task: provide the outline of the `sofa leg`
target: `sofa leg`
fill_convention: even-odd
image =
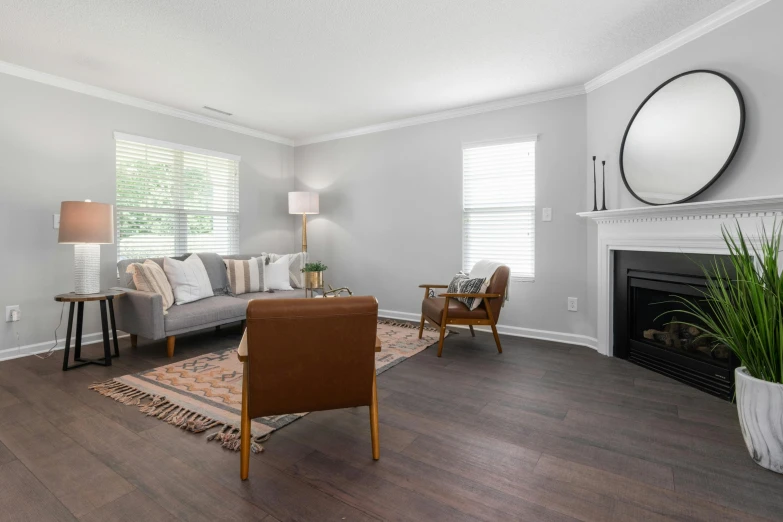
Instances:
[[[475,337],[475,333],[474,330],[473,325],[469,325],[470,332],[472,337]]]
[[[425,317],[423,313],[421,316],[421,317],[418,335],[418,338],[421,339],[422,337],[425,324]]]
[[[138,340],[138,336],[135,334],[130,334],[130,341],[132,349],[137,347]]]
[[[169,336],[166,338],[167,342],[167,354],[170,359],[174,356],[175,346],[175,336]]]

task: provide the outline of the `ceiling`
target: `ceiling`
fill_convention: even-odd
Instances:
[[[266,0],[3,0],[0,10],[0,60],[271,134],[296,140],[461,107],[582,84],[733,2],[730,0]],[[206,105],[234,114],[228,117],[201,108]]]

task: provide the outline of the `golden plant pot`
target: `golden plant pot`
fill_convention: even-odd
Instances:
[[[306,288],[310,289],[317,288],[323,288],[323,274],[322,270],[317,272],[305,272],[305,284]]]

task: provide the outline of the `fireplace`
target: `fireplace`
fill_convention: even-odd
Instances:
[[[614,332],[613,355],[668,376],[726,400],[731,400],[733,393],[733,371],[738,365],[736,358],[726,346],[703,338],[701,326],[690,317],[676,311],[683,308],[673,295],[700,303],[706,281],[699,265],[709,265],[715,261],[723,263],[729,268],[727,256],[617,250],[614,254]]]

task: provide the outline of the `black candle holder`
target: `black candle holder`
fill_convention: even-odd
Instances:
[[[593,211],[597,211],[598,210],[597,203],[597,189],[596,168],[595,164],[596,158],[596,156],[592,156],[593,163],[594,185],[594,204]]]
[[[606,204],[605,181],[605,165],[606,161],[602,159],[602,206],[601,210],[603,211],[607,210]]]

